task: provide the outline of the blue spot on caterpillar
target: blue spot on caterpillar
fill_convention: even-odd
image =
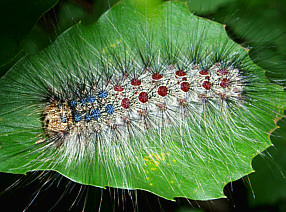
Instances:
[[[75,122],[77,122],[81,121],[81,114],[80,114],[76,111],[74,114],[74,118]]]
[[[95,102],[95,97],[93,96],[88,96],[86,99],[86,101],[91,103]]]
[[[80,98],[80,102],[83,104],[86,103],[86,99],[82,98],[81,100]]]
[[[67,121],[67,117],[64,115],[62,115],[61,118],[62,123],[66,123]]]
[[[95,119],[96,119],[100,118],[101,114],[100,110],[99,109],[95,109],[91,111],[91,116]]]
[[[73,108],[76,107],[77,103],[75,100],[71,100],[70,102],[70,106]]]
[[[98,95],[99,98],[106,98],[108,94],[107,93],[106,91],[100,91]]]
[[[91,117],[92,118],[90,114],[91,113],[86,113],[85,117],[86,121],[87,122],[91,121]]]
[[[108,104],[106,107],[106,109],[105,109],[108,114],[113,114],[115,110],[113,105],[112,104]]]

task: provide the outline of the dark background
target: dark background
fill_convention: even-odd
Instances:
[[[275,146],[270,148],[261,155],[257,156],[253,161],[253,166],[256,172],[238,181],[228,184],[225,188],[226,199],[206,201],[193,201],[180,198],[175,202],[166,200],[144,191],[126,191],[112,188],[103,190],[97,188],[79,185],[68,180],[53,172],[42,172],[30,173],[26,176],[15,175],[0,173],[0,199],[1,211],[22,211],[28,206],[28,211],[47,211],[51,209],[55,211],[80,211],[84,208],[88,211],[114,211],[174,211],[178,212],[197,211],[286,211],[286,181],[283,174],[286,170],[286,122],[283,118],[278,124],[280,128],[270,137]],[[67,0],[58,2],[57,0],[0,0],[0,74],[2,75],[20,58],[25,55],[35,54],[53,41],[63,31],[79,21],[86,25],[95,21],[104,12],[117,2],[116,0]],[[253,60],[265,69],[268,79],[285,87],[286,81],[286,0],[195,0],[187,2],[190,10],[201,16],[217,21],[226,25],[229,36],[237,42],[251,49],[250,54]],[[16,182],[10,189],[5,189]]]

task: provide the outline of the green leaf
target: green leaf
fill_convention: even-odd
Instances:
[[[251,61],[248,56],[248,51],[229,39],[222,25],[196,16],[190,13],[186,5],[179,2],[167,2],[158,7],[155,12],[149,13],[147,17],[125,2],[118,4],[104,14],[96,23],[86,27],[79,24],[66,31],[49,47],[37,55],[24,58],[15,65],[0,81],[0,130],[1,156],[0,171],[12,173],[24,173],[35,170],[55,170],[76,182],[105,188],[107,186],[119,188],[147,190],[167,199],[178,197],[185,197],[198,200],[205,200],[224,197],[223,189],[226,184],[252,172],[251,162],[253,157],[271,145],[268,135],[276,126],[273,120],[281,117],[285,104],[285,94],[280,86],[270,84],[265,77],[265,72]],[[54,143],[38,142],[45,139],[42,118],[48,96],[47,84],[54,91],[71,92],[66,89],[76,90],[74,82],[80,77],[88,76],[92,73],[106,81],[108,76],[118,74],[118,62],[130,75],[137,65],[151,57],[151,68],[156,68],[161,56],[174,65],[187,65],[180,60],[188,59],[207,64],[231,60],[233,65],[240,66],[248,82],[244,87],[245,99],[242,103],[230,101],[218,108],[206,103],[200,112],[194,103],[189,110],[190,115],[183,118],[182,126],[176,125],[158,129],[152,128],[143,133],[136,133],[125,140],[103,143],[107,140],[96,140],[100,145],[93,155],[93,150],[84,151],[84,158],[81,153],[66,152],[58,145],[51,145]]]
[[[0,26],[1,30],[0,39],[1,44],[0,53],[0,68],[12,62],[16,58],[20,56],[22,49],[20,43],[28,34],[30,32],[40,16],[54,6],[59,0],[45,0],[47,1],[39,0],[25,0],[21,1],[15,0],[10,0],[6,1],[1,1],[0,8],[0,15],[1,13],[0,22]],[[1,75],[4,73],[0,73]]]

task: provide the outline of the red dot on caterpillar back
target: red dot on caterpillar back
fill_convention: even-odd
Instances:
[[[135,78],[136,79],[131,80],[131,85],[136,86],[140,86],[141,85],[141,81],[139,79]]]
[[[118,84],[118,86],[117,84],[114,88],[115,91],[121,92],[125,89],[123,88],[122,87],[122,86]]]
[[[122,98],[121,106],[126,109],[128,109],[130,106],[130,100],[128,98],[124,98],[123,100]]]
[[[162,110],[165,110],[166,108],[166,104],[165,103],[161,104],[163,103],[157,103],[156,106]]]
[[[125,116],[121,117],[124,123],[126,124],[130,123],[131,120],[130,119],[128,116]]]
[[[222,79],[222,80],[220,84],[221,87],[225,88],[229,86],[230,82],[227,78],[226,78]]]
[[[138,97],[140,102],[145,103],[148,101],[148,94],[145,92],[141,92]]]
[[[167,95],[168,90],[166,86],[160,86],[158,89],[158,94],[163,97]]]
[[[222,93],[217,94],[219,95],[222,100],[226,100],[227,98],[226,94]]]
[[[207,69],[204,69],[199,72],[201,75],[208,75],[209,74]]]
[[[181,85],[181,90],[185,91],[183,92],[188,92],[190,90],[190,86],[188,82],[182,82]]]
[[[211,82],[207,81],[204,81],[202,84],[202,85],[206,90],[210,90],[211,86]]]
[[[176,75],[179,76],[185,76],[186,74],[184,70],[178,70],[180,71],[176,71]]]
[[[223,75],[227,75],[228,74],[228,70],[226,69],[219,69],[217,72],[218,77],[219,76]]]
[[[157,80],[161,79],[163,76],[159,73],[155,73],[152,75],[152,79]]]
[[[178,101],[180,105],[185,106],[187,105],[187,100],[185,99],[177,99],[177,101]]]

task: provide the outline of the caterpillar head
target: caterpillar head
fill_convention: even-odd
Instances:
[[[45,132],[47,133],[50,138],[52,138],[57,135],[62,134],[66,134],[68,133],[70,128],[71,128],[71,112],[69,108],[65,103],[63,104],[57,103],[59,102],[54,101],[54,102],[47,106],[44,111],[43,114],[43,123]]]

